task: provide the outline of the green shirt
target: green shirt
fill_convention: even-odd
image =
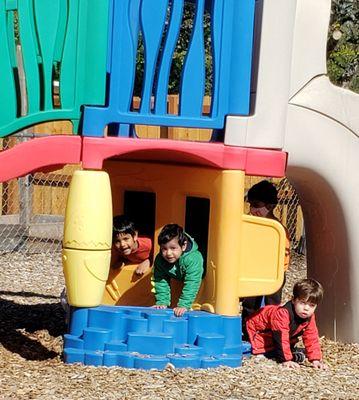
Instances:
[[[203,258],[201,254],[198,250],[198,247],[193,238],[186,234],[188,243],[192,246],[189,251],[185,250],[180,257],[175,263],[170,263],[164,259],[160,253],[155,257],[153,276],[154,288],[157,305],[164,305],[169,306],[171,302],[171,297],[170,282],[171,278],[182,281],[185,283],[177,306],[190,309],[196,297],[201,284],[203,272]]]

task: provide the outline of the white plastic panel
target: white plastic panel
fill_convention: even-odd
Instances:
[[[330,82],[328,77],[323,75],[314,79],[295,96],[291,99],[290,104],[296,105],[313,110],[314,110],[335,120],[358,134],[359,130],[359,112],[358,95],[355,93],[345,89],[335,86]]]
[[[294,95],[315,76],[326,74],[327,70],[326,65],[326,59],[327,39],[329,22],[331,5],[331,0],[298,0],[295,25],[293,48],[293,57],[290,92],[290,98]]]
[[[306,230],[308,266],[308,276],[317,279],[323,284],[325,291],[324,302],[318,307],[319,333],[338,340],[359,342],[359,248],[358,244],[359,232],[359,210],[357,206],[359,195],[359,139],[353,132],[334,120],[318,112],[295,106],[289,106],[285,150],[289,152],[289,162],[287,175],[294,185],[299,195],[304,215]],[[356,104],[359,109],[359,96],[356,96]]]
[[[255,43],[259,51],[255,55],[254,63],[258,65],[257,79],[254,79],[254,86],[252,96],[254,104],[253,115],[249,117],[231,116],[227,117],[225,137],[225,144],[251,147],[282,148],[283,142],[290,83],[293,37],[297,0],[258,0],[257,5],[257,17],[262,11],[262,25],[260,31],[257,24]]]

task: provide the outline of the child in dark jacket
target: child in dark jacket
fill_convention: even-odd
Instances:
[[[295,284],[293,291],[293,299],[282,306],[274,305],[269,305],[264,307],[247,319],[246,324],[247,330],[252,347],[252,353],[256,355],[263,354],[271,358],[275,358],[285,366],[289,368],[299,368],[298,362],[304,361],[304,357],[302,353],[296,351],[294,346],[297,343],[299,335],[303,337],[306,355],[308,359],[312,364],[314,368],[321,369],[325,369],[328,367],[323,362],[318,333],[314,313],[323,296],[323,289],[320,283],[312,279],[303,279]]]
[[[274,184],[266,180],[263,180],[251,187],[247,194],[247,200],[250,205],[250,215],[278,220],[277,219],[273,212],[278,203],[278,195],[277,190]],[[242,299],[242,318],[244,320],[259,309],[263,303],[266,305],[277,305],[281,303],[282,290],[285,282],[285,277],[283,284],[279,290],[275,293],[270,295],[262,296],[249,297]],[[287,235],[285,252],[284,269],[285,272],[289,269],[290,245],[288,232],[286,231]],[[245,327],[243,327],[244,334],[246,334]]]
[[[186,310],[190,309],[196,297],[200,287],[203,273],[203,258],[194,239],[184,232],[182,228],[176,224],[168,224],[163,227],[158,237],[158,243],[160,247],[160,253],[155,257],[153,276],[154,289],[156,300],[155,308],[163,309],[170,305],[171,301],[171,293],[170,282],[171,278],[185,282],[184,286],[177,305],[174,309],[175,316],[182,316]]]

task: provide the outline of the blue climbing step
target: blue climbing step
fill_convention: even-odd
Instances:
[[[183,317],[175,317],[172,309],[158,310],[148,307],[101,306],[93,308],[72,308],[68,335],[64,335],[64,359],[66,363],[79,363],[96,366],[117,366],[129,368],[150,369],[164,369],[169,363],[178,368],[212,368],[220,366],[237,367],[241,366],[243,355],[250,353],[250,345],[242,340],[241,318],[237,316],[233,317],[217,315],[199,311],[186,312]]]

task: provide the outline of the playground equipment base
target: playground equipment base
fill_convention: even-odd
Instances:
[[[171,309],[159,310],[148,307],[100,306],[93,308],[72,308],[69,331],[64,338],[64,359],[66,363],[79,363],[96,366],[117,366],[129,368],[150,369],[164,369],[169,363],[178,368],[211,368],[220,366],[237,367],[241,366],[243,356],[250,354],[250,345],[242,340],[241,316],[230,317],[199,311],[186,312],[183,317],[175,317]]]

